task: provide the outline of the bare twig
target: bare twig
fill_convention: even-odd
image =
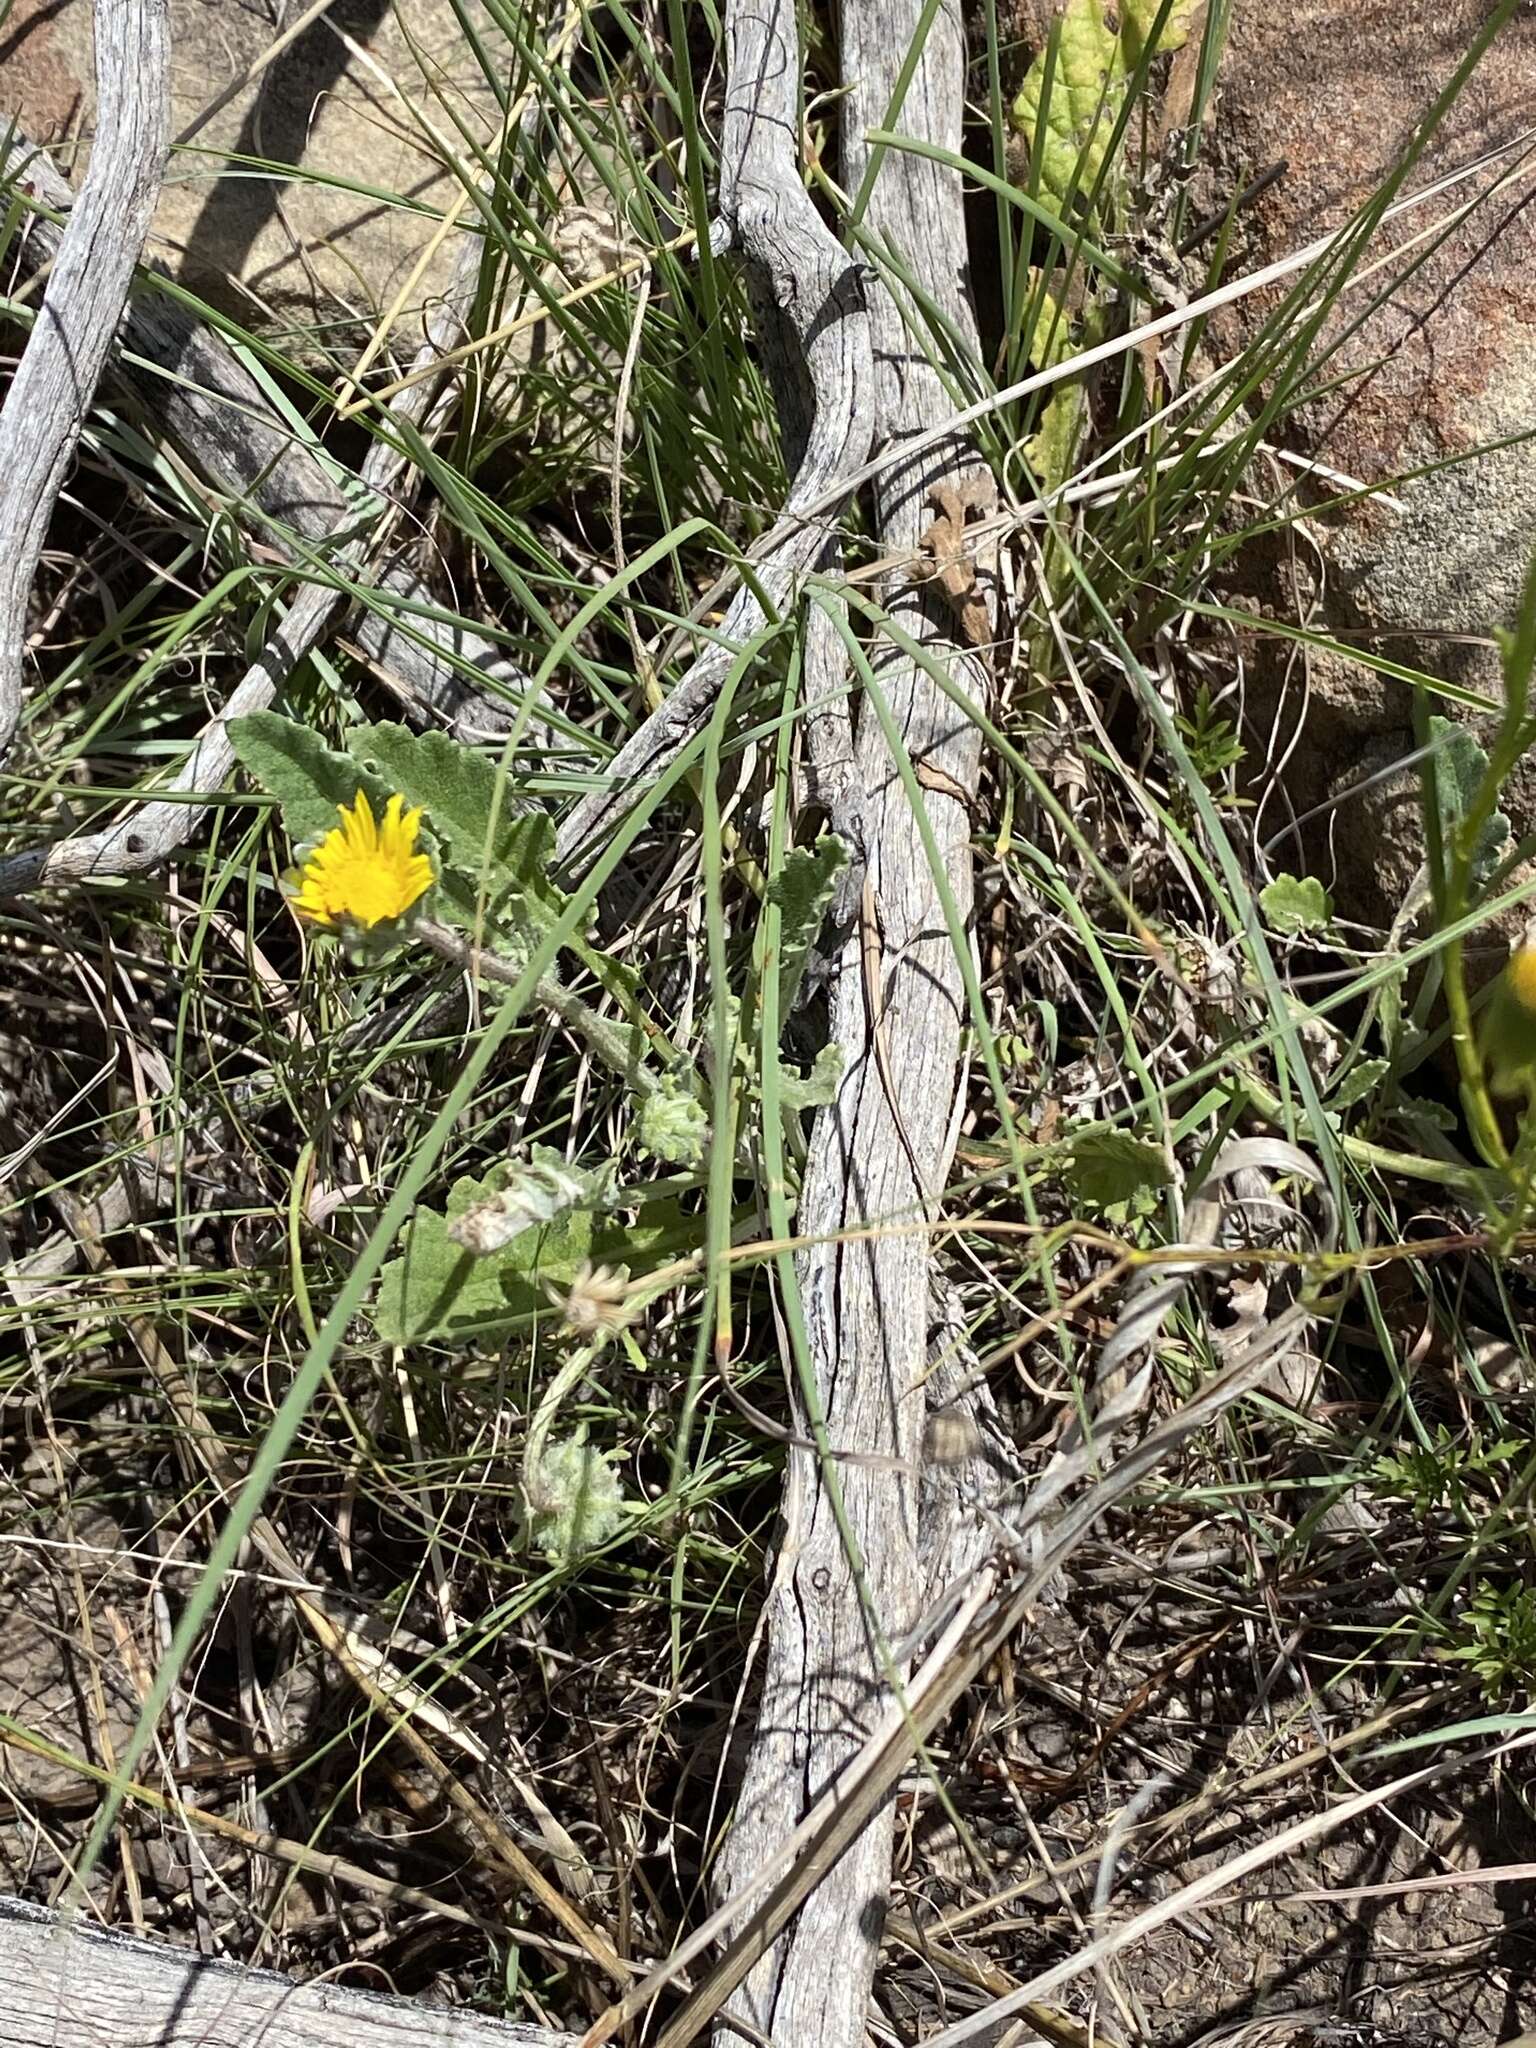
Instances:
[[[745,552],[748,566],[776,559],[800,526],[835,519],[854,491],[886,475],[893,466],[951,441],[957,432],[1001,414],[1017,402],[1200,321],[1224,307],[1264,290],[1334,256],[1353,230],[1348,224],[1257,270],[1238,277],[1151,320],[974,401],[956,414],[897,446],[882,448],[854,469],[835,475],[822,493],[806,502],[788,501],[778,521]],[[674,707],[671,698],[633,736],[625,749],[651,778],[660,773],[696,730],[721,670],[699,700]],[[1529,144],[1532,132],[1525,131],[1499,147],[1393,203],[1382,215],[1383,224],[1436,200]],[[702,594],[689,616],[696,622],[729,600],[743,572],[733,564]],[[586,799],[594,814],[600,801],[611,812],[632,801],[639,782],[618,782],[623,754],[611,765],[616,787],[606,797]],[[1046,503],[1098,495],[1103,487],[1095,481],[1083,491],[1050,493],[1016,508],[1016,514],[1039,513]],[[574,814],[560,835],[561,852],[568,856],[594,831],[584,816],[578,831]],[[1173,408],[1166,408],[1143,421],[1119,448],[1144,440]],[[1340,293],[1357,289],[1371,276],[1374,266],[1361,266],[1337,281]],[[1204,383],[1213,388],[1232,366],[1225,364]],[[1476,196],[1463,207],[1468,212],[1479,202]]]
[[[1011,1584],[1002,1585],[1001,1564],[971,1570],[929,1609],[907,1648],[941,1635],[906,1684],[904,1701],[876,1700],[866,1709],[867,1736],[835,1779],[818,1789],[801,1817],[738,1883],[734,1895],[583,2037],[582,2048],[598,2048],[727,1930],[732,1938],[710,1973],[658,2038],[657,2048],[683,2048],[770,1950],[797,1910],[860,1838],[876,1834],[871,1824],[927,1736],[954,1708],[976,1677],[1025,1624],[1045,1590],[1105,1512],[1233,1403],[1257,1386],[1307,1306],[1297,1303],[1186,1401],[1123,1452],[1095,1482],[1113,1443],[1142,1413],[1152,1380],[1149,1348],[1202,1261],[1189,1255],[1216,1246],[1227,1211],[1219,1186],[1231,1174],[1258,1165],[1318,1185],[1319,1169],[1304,1155],[1276,1141],[1259,1140],[1229,1146],[1186,1208],[1185,1242],[1161,1264],[1147,1268],[1128,1298],[1120,1325],[1101,1357],[1091,1398],[1092,1426],[1071,1431],[1011,1527],[1007,1554],[1028,1564]],[[1317,1237],[1319,1251],[1331,1250],[1336,1221],[1325,1198]],[[1042,1998],[1059,1977],[1029,1985],[1022,1997]],[[849,1963],[850,1935],[838,1930],[843,1946],[832,1965]],[[1092,1967],[1092,1951],[1073,1959],[1074,1966]],[[1067,1494],[1094,1480],[1066,1506]]]
[[[0,417],[0,727],[0,760],[8,750],[20,719],[28,605],[52,507],[74,452],[158,198],[169,127],[169,36],[166,0],[96,0],[94,20],[98,115],[87,175],[56,257],[34,325]]]
[[[397,1735],[490,1854],[500,1862],[612,1981],[622,1984],[632,1972],[554,1883],[545,1877],[505,1827],[437,1753],[416,1724],[421,1720],[478,1764],[487,1761],[485,1746],[439,1703],[369,1645],[366,1617],[328,1594],[312,1592],[291,1549],[269,1517],[258,1512],[250,1529],[254,1545],[283,1581],[302,1623],[376,1709],[387,1717]],[[247,1478],[210,1426],[179,1362],[162,1342],[151,1317],[129,1311],[124,1319],[127,1332],[175,1417],[182,1440],[224,1500],[235,1497]],[[104,1278],[108,1291],[121,1296],[127,1291],[100,1242],[89,1235],[80,1211],[67,1195],[55,1190],[54,1205],[80,1237],[88,1264]]]
[[[223,338],[167,289],[159,265],[149,265],[126,302],[113,369],[195,471],[225,498],[233,518],[293,560],[333,548],[337,540],[381,508],[362,479],[326,466],[278,415],[262,387]],[[529,678],[481,635],[463,631],[434,613],[429,594],[406,560],[398,558],[377,570],[377,581],[395,604],[360,604],[354,630],[359,645],[409,707],[467,738],[499,737],[509,728]],[[45,152],[19,134],[0,150],[0,175],[49,211],[35,213],[19,243],[22,269],[34,273],[56,262],[66,229],[48,216],[69,216],[75,197]],[[445,351],[462,331],[465,298],[473,285],[480,244],[467,242],[458,286],[438,310],[417,364],[428,365],[430,348]],[[427,384],[396,417],[414,422],[441,389]],[[547,736],[534,720],[529,735],[541,744]],[[429,607],[406,622],[404,607]]]
[[[357,480],[362,511],[347,506],[318,460],[293,444],[238,361],[215,337],[171,307],[132,327],[131,340],[154,351],[156,360],[200,381],[194,391],[171,385],[178,397],[156,399],[163,417],[174,417],[224,484],[249,493],[262,512],[321,545],[343,524],[363,518],[363,530],[329,558],[337,582],[306,584],[227,702],[159,796],[98,833],[37,848],[0,862],[0,896],[94,877],[146,873],[184,842],[234,765],[228,722],[269,705],[294,668],[321,640],[350,598],[346,585],[378,581],[409,602],[425,600],[419,580],[402,564],[381,567],[381,510],[400,489],[411,460],[388,431],[374,441]],[[441,708],[450,689],[464,737],[479,736],[474,727],[507,729],[486,695],[464,690],[456,670],[431,648],[434,636],[447,648],[455,629],[437,632],[432,618],[415,620],[411,631],[365,606],[356,631],[367,652],[413,676],[425,699]],[[416,361],[429,366],[459,331],[478,271],[481,244],[467,239],[454,286],[434,315]],[[408,425],[429,439],[452,402],[449,386],[430,378],[412,385],[392,407],[389,426]],[[526,689],[528,680],[475,637],[465,635],[458,651],[496,679]],[[47,175],[34,159],[27,177],[48,192]],[[532,721],[533,737],[547,736],[546,727]]]

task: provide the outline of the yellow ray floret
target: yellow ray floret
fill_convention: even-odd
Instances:
[[[1479,1024],[1478,1033],[1490,1090],[1497,1097],[1512,1099],[1524,1095],[1528,1102],[1536,1101],[1536,947],[1525,945],[1516,948],[1495,984]]]
[[[323,927],[345,922],[370,927],[398,918],[426,892],[434,878],[430,859],[415,848],[422,814],[418,807],[406,812],[401,794],[390,795],[382,821],[376,823],[365,792],[359,789],[352,807],[338,806],[341,821],[304,860],[291,901],[297,913]]]

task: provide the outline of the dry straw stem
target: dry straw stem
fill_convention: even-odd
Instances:
[[[53,266],[34,325],[0,417],[0,758],[7,754],[21,715],[27,611],[52,507],[76,447],[157,201],[169,133],[169,36],[166,0],[96,0],[94,18],[98,116],[87,174]]]
[[[802,576],[832,564],[838,543],[825,526],[808,524],[809,510],[845,502],[833,479],[865,462],[874,426],[873,369],[860,263],[844,249],[816,212],[800,176],[800,64],[795,9],[781,0],[752,9],[732,6],[726,16],[727,85],[713,250],[741,255],[753,276],[758,336],[786,435],[793,480],[771,543],[758,551],[755,585],[736,592],[715,639],[608,766],[611,787],[578,801],[559,826],[556,855],[563,862],[591,847],[632,793],[641,792],[696,732],[742,644],[790,604]]]
[[[415,1723],[420,1718],[474,1763],[487,1760],[485,1746],[369,1644],[365,1621],[328,1597],[311,1593],[296,1558],[271,1520],[259,1512],[251,1526],[251,1540],[283,1582],[296,1610],[313,1637],[339,1665],[412,1754],[472,1833],[613,1984],[626,1985],[635,1973],[524,1852],[505,1827],[461,1782],[457,1772],[441,1759]],[[220,1496],[228,1502],[247,1482],[200,1408],[183,1369],[161,1341],[149,1316],[126,1313],[125,1327],[178,1425]],[[73,1202],[56,1193],[55,1204],[80,1237],[87,1260],[112,1291],[127,1296],[131,1290],[113,1273],[107,1249],[90,1235]]]
[[[1243,1878],[1380,1807],[1409,1796],[1462,1771],[1485,1770],[1536,1743],[1535,1730],[1463,1755],[1453,1756],[1401,1776],[1292,1825],[1209,1872],[1106,1933],[1005,1996],[950,2026],[927,2043],[925,2048],[960,2048],[979,2039],[994,2040],[999,2025],[1088,1971],[1093,1970],[1175,1918],[1216,1902]]]
[[[142,404],[146,416],[216,494],[220,507],[261,545],[274,546],[295,563],[327,558],[338,537],[353,527],[368,493],[360,476],[345,485],[275,410],[267,393],[224,338],[160,285],[158,266],[152,265],[127,300],[112,369]],[[427,611],[396,624],[395,609],[431,599],[407,560],[396,556],[375,577],[385,602],[358,602],[352,630],[363,653],[410,711],[440,720],[462,738],[502,736],[514,714],[505,702],[525,695],[529,679],[491,643]],[[65,231],[49,214],[67,222],[75,195],[46,154],[19,133],[0,149],[0,172],[40,205],[19,242],[22,269],[43,269],[55,259]],[[466,244],[464,270],[438,315],[437,339],[445,345],[461,331],[461,303],[473,286],[479,244]],[[542,727],[530,721],[530,737],[540,739]]]

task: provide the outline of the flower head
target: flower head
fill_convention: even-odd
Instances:
[[[1480,1022],[1479,1039],[1491,1092],[1497,1097],[1536,1100],[1536,946],[1520,945],[1512,953],[1494,987]]]
[[[1536,947],[1522,945],[1512,953],[1505,970],[1508,988],[1520,1008],[1536,1018]]]
[[[338,806],[341,821],[304,857],[291,898],[297,914],[323,926],[350,925],[371,929],[399,918],[428,890],[434,878],[430,859],[416,847],[422,813],[419,808],[404,810],[404,799],[399,793],[390,796],[382,821],[376,822],[365,791],[359,790],[351,808]]]

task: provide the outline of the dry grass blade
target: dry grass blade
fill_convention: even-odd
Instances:
[[[996,2026],[1118,1954],[1168,1922],[1214,1900],[1247,1875],[1381,1807],[1465,1771],[1496,1764],[1536,1744],[1535,1731],[1434,1763],[1343,1801],[1323,1814],[1312,1815],[1245,1851],[1104,1934],[1016,1990],[933,2036],[926,2048],[959,2048],[983,2035],[993,2039]]]
[[[330,559],[337,581],[308,582],[163,793],[99,832],[14,855],[0,865],[0,896],[93,878],[148,873],[186,842],[235,763],[227,728],[233,720],[268,707],[301,661],[320,643],[352,600],[347,585],[380,583],[408,602],[422,593],[411,573],[384,564],[390,524],[376,511],[399,497],[411,459],[388,437],[373,442],[359,476],[359,489],[376,510],[367,531],[349,541]],[[149,324],[159,359],[190,357],[218,395],[212,404],[181,398],[175,414],[220,480],[258,488],[272,498],[272,509],[320,541],[348,516],[320,464],[295,452],[267,415],[252,381],[227,350],[183,318]],[[453,721],[462,716],[467,733],[505,730],[510,717],[496,700],[466,689],[454,667],[431,650],[431,620],[426,621],[427,652],[384,611],[365,606],[357,631],[366,652],[413,679],[413,695]],[[460,330],[482,259],[477,239],[465,243],[455,284],[435,311],[415,360],[424,378],[395,401],[394,418],[428,440],[445,412],[447,395],[432,373],[442,351]],[[513,688],[526,686],[526,678],[490,653],[487,643],[453,634],[460,654]]]
[[[795,471],[772,547],[760,552],[756,587],[736,593],[715,639],[608,766],[605,787],[575,804],[558,828],[557,851],[564,862],[586,851],[698,730],[741,646],[762,626],[769,607],[786,607],[802,574],[829,562],[836,546],[823,521],[808,526],[804,516],[813,504],[834,519],[846,496],[831,485],[837,475],[864,462],[873,432],[870,341],[860,268],[822,221],[802,183],[799,164],[800,72],[794,10],[775,0],[767,8],[727,9],[727,85],[714,248],[718,255],[732,250],[746,260],[756,281],[763,351]]]
[[[435,1751],[415,1722],[420,1718],[473,1761],[484,1761],[485,1747],[369,1644],[362,1618],[305,1590],[303,1570],[269,1517],[259,1512],[252,1525],[252,1540],[269,1565],[289,1584],[291,1600],[310,1632],[384,1718],[475,1836],[613,1983],[626,1984],[634,1973],[564,1894],[541,1872],[507,1830]],[[202,1412],[183,1371],[161,1341],[149,1317],[129,1314],[125,1320],[134,1342],[206,1472],[227,1501],[246,1483]],[[126,1292],[112,1274],[106,1252],[80,1225],[79,1234],[90,1264],[106,1274],[109,1288]],[[56,1198],[72,1222],[75,1214],[63,1196]]]

